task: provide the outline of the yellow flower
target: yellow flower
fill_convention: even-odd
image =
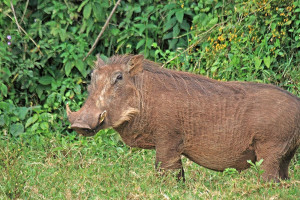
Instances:
[[[182,3],[181,8],[184,8],[184,4],[183,5]]]
[[[223,34],[219,36],[218,39],[218,40],[223,41],[225,40],[223,36]]]

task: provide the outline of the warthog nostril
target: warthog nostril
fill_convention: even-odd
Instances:
[[[85,132],[90,132],[91,130],[92,129],[85,128],[81,129]]]
[[[73,129],[82,130],[86,131],[91,130],[90,126],[87,124],[78,122],[71,125],[72,130]]]

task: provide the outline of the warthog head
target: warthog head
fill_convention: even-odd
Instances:
[[[114,57],[107,62],[107,65],[99,56],[95,64],[95,68],[91,76],[91,83],[88,87],[89,96],[81,109],[76,112],[71,112],[68,103],[66,107],[68,118],[71,124],[71,128],[82,135],[89,136],[95,135],[100,129],[108,128],[111,127],[116,128],[131,120],[132,117],[139,113],[139,93],[134,84],[135,76],[142,71],[142,63],[144,58],[141,54],[136,56],[130,56],[122,58]]]

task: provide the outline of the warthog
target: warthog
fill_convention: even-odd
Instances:
[[[91,78],[91,83],[88,87],[89,96],[81,109],[76,112],[71,112],[67,104],[67,113],[72,129],[85,136],[91,136],[95,134],[101,129],[112,127],[120,134],[124,142],[129,146],[156,150],[156,164],[161,170],[172,169],[179,169],[179,178],[184,176],[181,158],[182,154],[197,164],[216,171],[221,171],[227,168],[235,168],[239,171],[250,167],[247,159],[253,162],[263,159],[262,167],[264,171],[263,178],[267,180],[271,179],[278,180],[288,178],[288,166],[300,143],[300,99],[286,91],[271,85],[246,82],[221,82],[198,75],[161,68],[158,64],[145,59],[142,55],[112,56],[106,63],[98,57]]]

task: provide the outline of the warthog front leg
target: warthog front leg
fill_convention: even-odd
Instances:
[[[166,171],[171,170],[177,170],[179,171],[177,175],[178,180],[185,180],[184,176],[184,172],[181,159],[181,150],[182,142],[174,140],[174,136],[171,141],[168,136],[163,137],[161,136],[158,138],[156,138],[156,145],[155,143],[156,149],[156,164],[155,162],[156,169],[164,174]]]

